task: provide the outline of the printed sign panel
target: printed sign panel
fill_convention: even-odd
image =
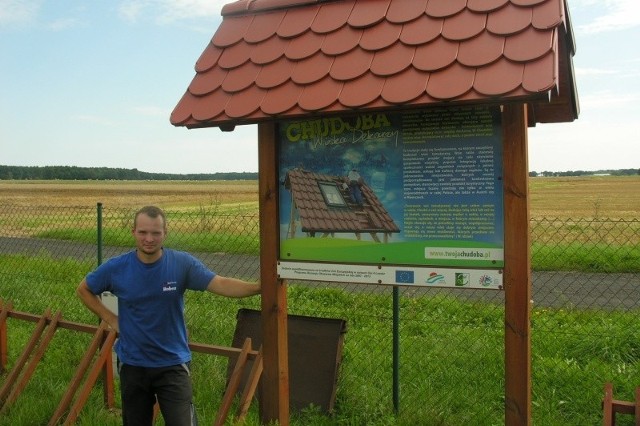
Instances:
[[[400,112],[370,112],[352,116],[283,121],[278,124],[280,196],[279,202],[280,260],[345,264],[402,265],[476,268],[502,268],[504,259],[503,251],[502,132],[499,107],[474,107],[429,109]]]

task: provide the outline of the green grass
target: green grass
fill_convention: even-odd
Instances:
[[[547,244],[534,243],[532,247],[532,269],[536,271],[570,271],[608,273],[640,273],[640,245],[600,243],[601,244],[572,242],[568,243],[551,245]]]
[[[392,402],[391,300],[388,293],[377,293],[291,284],[288,290],[289,312],[295,314],[347,319],[347,326],[334,413],[330,417],[312,407],[292,415],[291,425],[459,425],[464,424],[499,425],[504,423],[504,308],[501,304],[475,302],[439,294],[400,298],[400,409],[396,416]],[[533,423],[543,425],[593,425],[601,423],[602,385],[612,380],[616,399],[631,400],[640,375],[640,343],[637,338],[637,311],[614,312],[535,308],[532,313]],[[63,311],[64,319],[94,324],[95,320],[76,298],[73,289],[91,265],[70,260],[56,260],[46,257],[0,256],[0,299],[13,301],[16,310],[40,313],[49,308]],[[45,424],[57,406],[92,336],[60,329],[23,394],[5,415],[0,416],[0,426]],[[192,341],[229,346],[235,328],[237,311],[244,306],[259,310],[259,298],[229,300],[205,293],[188,292],[186,302],[186,314]],[[225,387],[227,358],[194,353],[194,383],[197,408],[201,424],[212,424]],[[79,425],[120,425],[119,416],[104,409],[101,388],[97,385],[80,416]],[[34,323],[10,318],[8,322],[9,338],[9,369],[15,362],[34,329]],[[258,424],[257,404],[253,403],[247,424]],[[633,424],[620,415],[618,425]],[[6,372],[0,376],[0,383],[6,378]]]

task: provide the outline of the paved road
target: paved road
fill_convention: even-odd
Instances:
[[[640,308],[640,274],[613,274],[566,272],[533,272],[532,277],[532,289],[534,306],[590,309],[629,309]],[[57,240],[26,238],[0,237],[0,254],[25,254],[30,255],[47,253],[56,258],[75,258],[81,260],[96,261],[96,244],[89,244]],[[193,253],[214,270],[223,275],[257,278],[259,269],[259,257],[247,255],[230,255],[222,253]],[[445,292],[467,298],[497,302],[503,302],[503,293],[489,290],[475,289],[437,289],[420,287],[402,289],[402,295],[421,294],[431,292]],[[364,286],[352,284],[336,283],[334,285],[347,286],[353,290],[382,291],[389,291],[389,286]],[[107,259],[129,249],[116,247],[103,247],[103,259]]]

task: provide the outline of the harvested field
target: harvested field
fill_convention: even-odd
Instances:
[[[90,207],[101,201],[106,208],[134,208],[146,204],[156,204],[166,209],[186,211],[212,205],[236,206],[244,210],[258,209],[258,181],[0,181],[0,198],[3,205],[31,206],[35,208],[56,206],[75,207]],[[638,219],[640,211],[640,176],[587,176],[583,177],[538,177],[530,179],[530,209],[532,218],[583,218],[622,219],[627,220]]]

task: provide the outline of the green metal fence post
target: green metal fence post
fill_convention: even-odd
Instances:
[[[399,339],[399,290],[398,286],[394,286],[393,289],[393,402],[394,410],[396,414],[399,412]]]
[[[98,265],[102,265],[103,253],[103,246],[102,223],[102,203],[98,202],[97,205],[97,261]]]

